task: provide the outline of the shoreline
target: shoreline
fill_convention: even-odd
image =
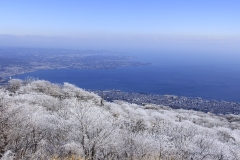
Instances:
[[[188,97],[173,95],[162,95],[148,94],[138,93],[128,92],[124,92],[117,90],[108,90],[106,91],[91,91],[96,94],[97,94],[102,97],[102,93],[104,93],[104,100],[111,102],[115,100],[120,100],[135,104],[142,105],[152,104],[168,106],[173,109],[182,109],[200,111],[206,113],[210,112],[211,113],[219,115],[222,114],[232,114],[239,115],[240,113],[240,102],[234,102],[211,100],[202,99],[201,97]]]

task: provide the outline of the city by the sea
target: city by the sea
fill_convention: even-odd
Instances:
[[[148,62],[152,63],[149,65],[126,67],[122,67],[110,69],[65,69],[43,70],[23,74],[15,76],[14,78],[26,79],[26,77],[30,77],[47,80],[54,83],[60,83],[67,82],[75,85],[81,88],[89,90],[119,90],[127,92],[143,93],[163,95],[173,95],[191,97],[200,97],[207,100],[220,100],[236,102],[240,102],[240,65],[237,60],[236,56],[221,55],[213,54],[205,55],[198,54],[194,55],[180,54],[175,54],[171,53],[167,54],[148,54],[130,54],[136,57],[134,60],[144,62]]]

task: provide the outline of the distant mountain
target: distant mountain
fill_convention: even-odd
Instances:
[[[7,86],[0,88],[0,148],[1,160],[10,159],[62,159],[75,156],[84,159],[168,159],[176,160],[181,159],[207,159],[211,160],[218,159],[240,159],[240,115],[223,115],[217,116],[213,114],[207,114],[202,112],[179,109],[172,109],[166,106],[147,104],[143,106],[128,103],[123,101],[105,102],[98,95],[86,91],[68,83],[61,85],[42,80],[28,80],[24,81],[16,79],[12,79]]]

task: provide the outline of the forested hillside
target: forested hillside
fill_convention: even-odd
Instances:
[[[86,91],[68,83],[62,85],[56,84],[41,80],[29,80],[23,81],[15,79],[10,81],[8,86],[2,87],[0,91],[0,152],[2,160],[13,159],[62,159],[73,156],[83,159],[156,159],[176,160],[185,159],[234,160],[240,159],[240,116],[234,115],[226,115],[218,116],[211,114],[207,114],[200,112],[179,109],[175,110],[165,106],[149,105],[142,106],[119,101],[101,103],[101,97]]]

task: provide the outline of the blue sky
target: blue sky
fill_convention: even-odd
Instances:
[[[84,1],[78,0],[63,0],[51,0],[47,1],[41,0],[20,0],[0,0],[0,46],[9,45],[30,45],[35,46],[39,45],[51,47],[51,45],[55,47],[64,46],[68,48],[80,46],[80,48],[91,48],[91,46],[97,48],[120,47],[134,47],[145,46],[147,48],[158,48],[158,46],[164,46],[171,47],[171,45],[188,47],[190,42],[195,44],[194,45],[199,47],[203,44],[213,43],[216,48],[224,43],[229,48],[239,49],[238,44],[240,36],[240,0],[234,0],[158,0],[154,1],[148,0],[95,0]]]

